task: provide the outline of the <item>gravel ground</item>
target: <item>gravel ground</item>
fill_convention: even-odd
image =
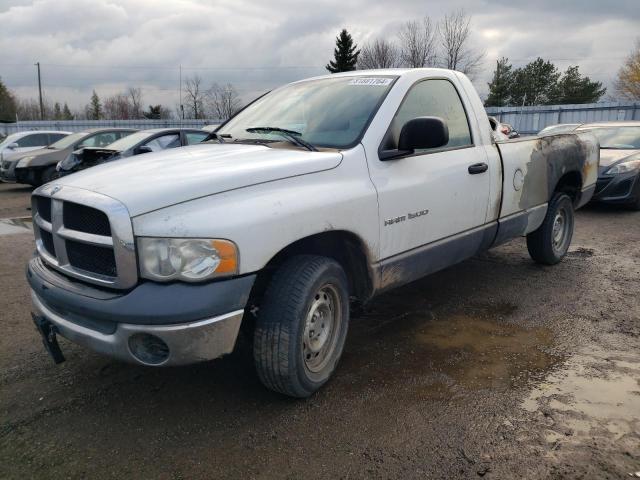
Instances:
[[[578,212],[573,246],[566,260],[553,268],[532,264],[521,239],[376,299],[352,324],[342,362],[334,379],[313,398],[301,402],[263,390],[254,373],[249,350],[242,343],[232,355],[216,361],[184,368],[152,369],[117,363],[61,340],[68,361],[57,367],[48,359],[31,324],[24,266],[34,249],[31,234],[12,225],[7,235],[0,235],[1,321],[4,335],[0,336],[0,478],[146,478],[161,479],[204,478],[622,478],[640,469],[640,213],[600,207],[590,207]],[[29,189],[3,185],[0,189],[0,218],[27,214]]]

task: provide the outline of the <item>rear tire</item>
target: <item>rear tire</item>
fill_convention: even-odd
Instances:
[[[559,263],[566,254],[571,243],[574,227],[574,214],[573,203],[570,197],[563,193],[559,192],[554,194],[549,204],[547,212],[542,225],[535,231],[527,235],[527,245],[530,256],[535,262],[548,265],[553,265]]]
[[[347,278],[341,266],[330,258],[312,255],[299,255],[289,259],[276,271],[265,292],[256,323],[254,338],[254,360],[259,378],[267,388],[292,397],[303,398],[310,396],[327,382],[335,369],[343,350],[349,324],[349,298]]]

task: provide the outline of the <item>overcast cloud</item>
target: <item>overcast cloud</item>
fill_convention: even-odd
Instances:
[[[183,78],[198,73],[208,83],[233,83],[245,100],[273,87],[293,80],[326,73],[324,66],[331,57],[336,34],[343,27],[348,29],[360,45],[379,36],[391,38],[402,22],[428,15],[435,19],[456,8],[464,7],[473,17],[474,45],[487,52],[484,69],[474,83],[483,94],[496,59],[506,55],[517,67],[539,56],[553,60],[561,68],[577,64],[582,72],[609,86],[640,30],[640,0],[467,0],[395,0],[391,2],[356,0],[303,1],[287,0],[256,1],[242,0],[199,1],[195,0],[40,0],[33,2],[0,0],[0,77],[20,96],[35,96],[37,92],[35,61],[41,62],[45,95],[52,101],[68,101],[73,108],[87,103],[92,88],[103,96],[131,87],[142,87],[146,103],[161,103],[171,108],[178,104],[179,65],[183,65]]]

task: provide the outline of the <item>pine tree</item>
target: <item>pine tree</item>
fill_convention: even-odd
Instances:
[[[94,120],[100,120],[103,116],[102,105],[99,98],[97,94],[94,89],[92,94],[90,103],[87,109],[87,118]]]
[[[344,28],[336,38],[336,47],[334,50],[334,60],[332,60],[326,65],[326,69],[331,73],[335,73],[355,70],[360,51],[357,50],[357,46],[353,41],[352,36]]]
[[[508,59],[503,57],[497,61],[495,70],[493,76],[492,81],[488,84],[489,88],[489,95],[485,102],[485,106],[506,106],[509,102],[512,79],[512,66],[509,64]]]
[[[65,102],[63,107],[62,114],[62,119],[65,120],[72,120],[75,118],[74,117],[69,108],[66,102]]]
[[[11,92],[0,79],[0,121],[5,121],[12,122],[16,121],[17,102],[14,96]]]
[[[552,63],[541,58],[538,58],[523,67],[514,70],[510,89],[511,93],[511,103],[516,106],[525,105],[546,105],[556,103],[559,97],[558,84],[560,73]]]
[[[62,110],[61,106],[59,102],[55,102],[54,107],[54,112],[53,114],[54,120],[61,120],[62,118]]]
[[[596,103],[606,92],[606,88],[603,87],[601,82],[591,81],[589,77],[583,77],[579,72],[578,66],[570,66],[566,71],[558,82],[557,87],[556,103],[567,104]]]

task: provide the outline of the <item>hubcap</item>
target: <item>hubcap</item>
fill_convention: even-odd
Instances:
[[[553,249],[558,253],[562,253],[565,248],[565,244],[569,235],[569,231],[572,226],[565,209],[561,207],[555,215],[552,231],[552,241]]]
[[[313,372],[318,372],[324,368],[331,357],[335,348],[335,344],[341,321],[341,308],[338,293],[334,286],[328,284],[320,288],[313,298],[312,302],[306,317],[304,331],[302,339],[304,361],[307,368]]]

